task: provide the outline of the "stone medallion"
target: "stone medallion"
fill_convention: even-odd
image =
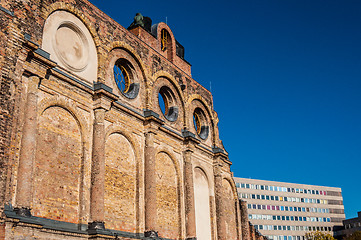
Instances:
[[[87,65],[89,57],[89,50],[88,43],[84,34],[76,25],[71,22],[65,22],[60,25],[55,34],[53,43],[53,47],[58,57],[62,62],[65,65],[69,68],[74,71],[82,71]]]

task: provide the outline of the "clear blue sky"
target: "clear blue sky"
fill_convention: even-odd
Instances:
[[[90,0],[97,6],[123,26],[128,27],[133,20],[135,13],[140,12],[145,16],[151,17],[154,23],[167,21],[176,38],[185,48],[185,58],[193,65],[192,70],[193,78],[209,89],[211,83],[215,109],[219,116],[220,136],[229,154],[235,176],[307,184],[341,187],[343,191],[346,218],[357,217],[357,211],[361,211],[361,182],[360,178],[361,158],[361,0],[310,0],[294,1],[290,0],[192,1],[126,1]]]

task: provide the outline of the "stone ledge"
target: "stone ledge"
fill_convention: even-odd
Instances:
[[[88,238],[90,236],[98,235],[105,238],[114,239],[120,239],[124,238],[129,239],[155,239],[153,238],[144,237],[144,233],[133,233],[115,230],[105,229],[106,230],[96,229],[88,229],[88,224],[77,224],[43,218],[39,217],[31,216],[27,217],[16,214],[15,209],[10,205],[4,205],[4,214],[8,220],[12,219],[12,221],[40,229],[77,234],[84,235],[84,238]],[[171,240],[173,239],[161,238],[155,238],[161,240]]]

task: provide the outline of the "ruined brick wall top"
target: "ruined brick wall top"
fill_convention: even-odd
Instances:
[[[6,5],[20,22],[19,26],[24,34],[28,33],[32,35],[32,41],[42,46],[43,29],[47,18],[55,11],[62,10],[72,13],[82,21],[88,29],[94,41],[97,51],[98,60],[97,81],[105,83],[108,76],[110,63],[108,57],[113,49],[124,49],[138,61],[142,72],[142,76],[147,86],[145,91],[150,91],[147,87],[151,87],[159,77],[171,78],[176,85],[181,89],[184,102],[191,101],[190,99],[200,99],[207,106],[214,130],[212,144],[221,147],[218,137],[217,125],[218,121],[217,115],[213,109],[213,101],[211,93],[191,77],[190,64],[179,57],[175,54],[175,38],[168,26],[164,23],[160,23],[156,25],[158,38],[141,29],[131,32],[116,22],[89,2],[82,0],[75,1],[69,0],[58,1],[50,0],[36,1],[7,1]],[[172,41],[171,55],[167,57],[167,53],[160,50],[161,44],[160,37],[162,29],[166,29],[169,34]],[[138,105],[135,107],[141,110],[145,108],[153,110],[149,95],[144,98],[145,105]],[[190,128],[184,120],[181,127]]]

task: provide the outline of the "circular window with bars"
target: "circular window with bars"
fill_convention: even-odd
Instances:
[[[130,64],[129,62],[124,59],[118,59],[115,64],[113,68],[114,75],[114,79],[118,88],[122,94],[128,98],[132,99],[136,97],[138,97],[137,96],[139,92],[139,83],[134,82],[135,79],[134,70]]]
[[[193,121],[194,127],[198,136],[202,139],[204,140],[207,139],[207,138],[209,134],[209,126],[207,125],[207,121],[206,117],[204,113],[201,108],[196,108],[193,113]]]
[[[176,99],[173,93],[170,88],[164,86],[160,88],[158,95],[158,100],[159,106],[162,112],[166,119],[172,122],[176,121],[178,117],[178,108],[176,104]]]

